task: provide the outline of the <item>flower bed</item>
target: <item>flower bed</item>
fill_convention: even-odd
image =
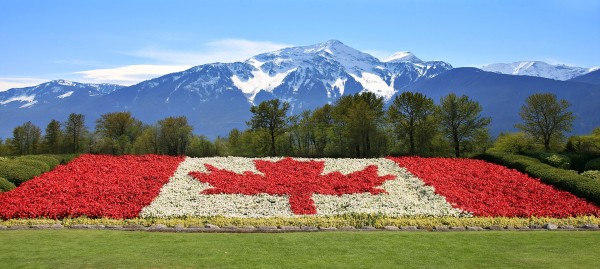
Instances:
[[[314,215],[321,216],[357,213],[366,213],[383,214],[391,216],[453,216],[468,215],[468,213],[451,207],[444,198],[434,193],[432,188],[427,186],[388,159],[322,159],[274,158],[258,160],[234,157],[218,158],[186,158],[168,184],[164,186],[159,196],[147,207],[142,210],[141,217],[218,216],[237,217],[279,217],[303,215]]]
[[[28,181],[12,191],[0,193],[0,219],[43,218],[58,219],[79,217],[123,219],[140,218],[188,218],[192,217],[259,218],[283,218],[314,217],[326,219],[330,217],[357,218],[372,216],[423,218],[432,217],[438,218],[482,216],[489,217],[543,217],[600,216],[600,207],[564,191],[560,191],[514,170],[477,160],[434,158],[340,159],[267,158],[255,159],[236,157],[190,158],[149,155],[141,156],[125,156],[83,155],[68,164]]]
[[[403,157],[401,158],[390,158],[424,181],[428,185],[433,186],[438,194],[445,196],[448,201],[456,207],[471,212],[477,216],[497,216],[520,217],[538,216],[565,217],[583,215],[600,215],[600,208],[593,204],[564,191],[559,190],[517,171],[498,165],[485,162],[480,160],[464,159],[434,158]]]
[[[140,156],[123,156],[119,157],[100,155],[84,155],[65,165],[59,166],[54,170],[26,182],[10,192],[0,193],[0,218],[36,218],[41,217],[54,218],[75,217],[79,216],[121,218],[132,218],[137,217],[142,208],[148,205],[156,196],[161,188],[169,179],[183,158],[175,157],[150,155]]]

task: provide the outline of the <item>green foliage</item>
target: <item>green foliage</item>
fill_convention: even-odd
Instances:
[[[527,98],[519,113],[523,121],[523,124],[516,124],[515,127],[527,133],[543,145],[546,150],[550,150],[552,140],[562,140],[564,132],[571,131],[572,125],[575,117],[571,112],[567,111],[570,105],[565,99],[557,100],[556,95],[549,93],[539,93],[531,95]]]
[[[15,161],[5,161],[0,163],[0,177],[6,178],[8,180],[18,186],[22,183],[35,177],[41,174],[42,172],[41,170],[35,167],[30,166],[19,163]]]
[[[85,142],[88,131],[85,125],[85,115],[81,114],[71,113],[68,119],[64,124],[65,128],[64,133],[65,137],[65,144],[68,148],[67,152],[74,153],[79,153],[85,151]]]
[[[437,112],[441,124],[441,128],[443,133],[454,148],[455,157],[461,157],[461,149],[466,141],[471,141],[481,129],[485,129],[491,123],[491,118],[481,117],[482,108],[480,104],[466,96],[457,97],[453,92],[441,99]]]
[[[571,161],[569,157],[561,154],[553,153],[540,153],[539,158],[542,162],[550,165],[554,167],[563,169],[567,170],[571,169]]]
[[[503,133],[497,138],[495,142],[492,150],[517,154],[521,154],[525,152],[533,149],[534,143],[532,139],[525,134],[527,133],[519,132],[517,133]]]
[[[119,155],[133,152],[133,145],[135,140],[141,135],[143,128],[143,123],[133,117],[130,112],[115,112],[101,115],[101,116],[96,122],[96,132],[99,136],[100,143],[97,147],[99,152],[104,153],[109,153],[115,155]]]
[[[598,170],[589,170],[582,173],[580,174],[583,176],[597,180],[600,180],[600,171]]]
[[[16,187],[13,183],[8,181],[7,179],[0,177],[0,192],[4,192],[9,191],[15,188]]]
[[[61,128],[61,124],[59,121],[52,119],[50,123],[47,126],[45,130],[44,143],[46,152],[55,154],[60,153],[63,134]]]
[[[51,170],[50,166],[44,162],[37,160],[32,159],[25,157],[20,157],[13,160],[13,162],[19,163],[25,165],[39,169],[39,170],[43,173],[47,172]]]
[[[592,170],[600,170],[600,158],[595,158],[597,159],[593,159],[586,163],[584,171]]]
[[[16,159],[27,159],[40,161],[48,165],[50,170],[55,169],[53,168],[60,164],[60,157],[54,157],[51,155],[26,155],[24,156],[19,157]]]
[[[597,204],[600,204],[600,185],[597,181],[578,174],[572,171],[553,167],[549,165],[542,163],[538,159],[525,156],[499,152],[487,152],[476,157],[481,159],[513,168],[528,174],[533,177],[540,179],[547,184],[553,185],[560,189],[567,191],[584,198]]]
[[[178,117],[169,117],[158,121],[157,133],[158,137],[157,137],[159,153],[170,155],[185,155],[190,141],[192,137],[192,132],[193,128],[188,123],[187,117],[183,116]]]
[[[29,154],[35,154],[39,151],[41,138],[41,129],[33,124],[30,120],[22,125],[14,128],[13,133],[13,137],[12,141],[14,153],[18,155]]]
[[[289,120],[286,114],[290,107],[289,103],[285,102],[281,103],[278,98],[271,100],[262,102],[257,106],[252,106],[250,110],[253,115],[251,119],[247,124],[252,130],[261,130],[265,131],[269,134],[270,154],[272,156],[276,156],[276,143],[277,137],[284,133],[288,127]]]
[[[427,146],[430,144],[436,132],[436,124],[434,115],[435,109],[435,105],[433,99],[427,97],[421,93],[403,92],[400,96],[396,96],[387,113],[388,118],[394,127],[394,132],[398,138],[408,141],[408,154],[412,155],[417,154],[423,155],[426,151]]]

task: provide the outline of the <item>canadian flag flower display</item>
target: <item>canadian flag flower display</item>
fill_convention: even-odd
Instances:
[[[245,217],[258,218],[262,217],[325,216],[360,213],[379,214],[393,217],[420,216],[442,217],[499,216],[519,217],[538,216],[564,217],[586,215],[600,216],[599,207],[569,193],[558,190],[514,170],[477,160],[461,159],[404,157],[398,158],[360,159],[251,158],[233,157],[195,158],[151,155],[131,156],[82,155],[67,165],[62,165],[51,171],[22,184],[14,190],[0,194],[0,218],[60,218],[84,216],[122,219],[140,217],[164,218],[206,216]]]

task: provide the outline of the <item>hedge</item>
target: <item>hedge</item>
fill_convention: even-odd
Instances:
[[[10,191],[16,187],[13,183],[8,181],[7,179],[0,177],[0,192]]]
[[[592,170],[600,170],[600,158],[595,158],[597,159],[593,159],[586,163],[585,167],[585,171]]]
[[[25,158],[17,158],[12,161],[18,163],[32,167],[34,167],[38,169],[43,173],[47,172],[51,170],[50,166],[44,162],[37,160]]]
[[[568,170],[571,169],[571,159],[567,156],[561,154],[553,153],[540,153],[539,158],[542,162],[550,165],[554,167]]]
[[[40,169],[22,164],[17,162],[11,161],[0,162],[0,177],[6,178],[9,181],[13,183],[18,186],[22,183],[35,177],[41,174],[42,172]]]
[[[25,159],[41,161],[45,163],[49,166],[50,170],[54,169],[56,166],[60,164],[60,160],[57,158],[51,156],[45,155],[28,155],[24,156],[21,156],[16,159]]]
[[[510,168],[516,169],[533,177],[538,178],[543,182],[574,194],[600,206],[600,183],[596,180],[580,175],[573,171],[556,168],[543,163],[535,158],[520,155],[498,152],[489,152],[476,156],[476,158],[506,166]]]

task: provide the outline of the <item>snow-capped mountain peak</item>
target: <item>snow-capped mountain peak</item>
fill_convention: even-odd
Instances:
[[[517,61],[519,62],[505,63],[496,63],[483,66],[481,69],[485,71],[513,75],[522,75],[533,76],[565,81],[591,72],[591,69],[579,67],[563,65],[563,64],[554,65],[541,61]]]
[[[393,54],[384,60],[382,61],[385,62],[407,62],[418,63],[422,63],[423,61],[414,55],[412,52],[408,51],[401,51]]]

